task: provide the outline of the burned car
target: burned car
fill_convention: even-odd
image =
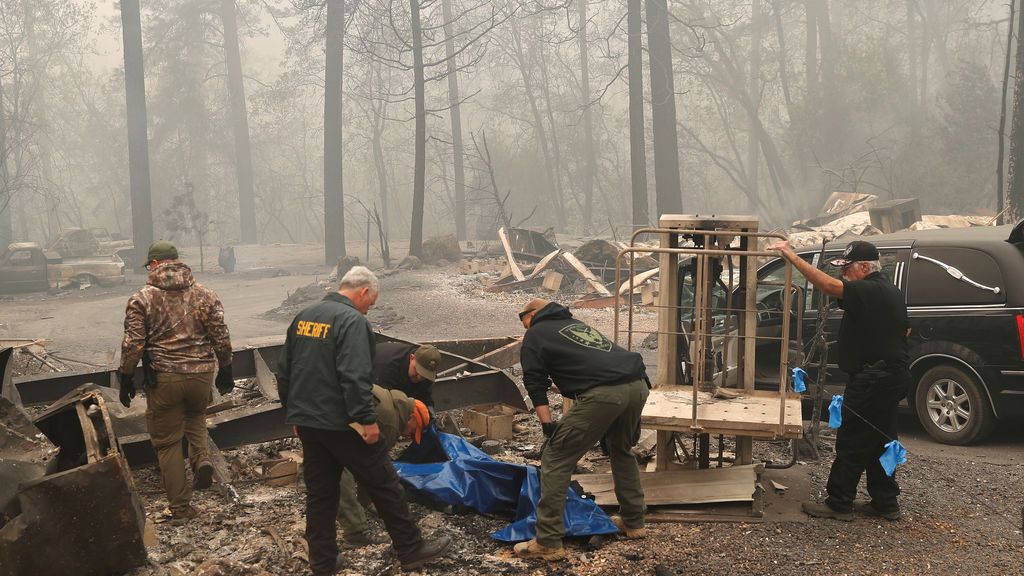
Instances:
[[[993,226],[896,232],[867,238],[879,248],[883,272],[905,293],[911,327],[909,341],[911,381],[906,399],[926,432],[939,442],[958,445],[982,441],[994,430],[998,421],[1024,417],[1024,222],[1013,226]],[[821,293],[795,272],[792,310],[803,313],[800,323],[791,323],[791,339],[800,328],[802,349],[790,351],[790,366],[800,365],[816,330]],[[778,327],[783,291],[767,288],[784,274],[783,261],[775,258],[759,268],[758,313],[758,333]],[[800,256],[832,275],[839,271],[825,264],[840,255],[849,238],[829,242],[823,249],[799,251]],[[840,393],[847,376],[836,366],[836,346],[829,347],[826,393]],[[766,386],[772,373],[767,367],[778,364],[780,351],[776,346],[757,350],[757,365],[766,367],[763,373]],[[831,302],[823,325],[829,341],[835,341],[843,312]],[[815,381],[814,366],[804,366]]]

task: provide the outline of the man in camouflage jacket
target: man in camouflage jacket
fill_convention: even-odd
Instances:
[[[212,482],[213,467],[208,457],[206,409],[211,399],[214,380],[220,393],[228,393],[233,387],[231,368],[231,345],[222,305],[215,293],[196,282],[188,266],[179,261],[176,248],[168,241],[157,241],[149,249],[146,266],[149,271],[147,283],[128,300],[119,372],[121,401],[127,408],[135,394],[134,374],[139,361],[143,360],[147,401],[146,418],[152,444],[157,453],[162,477],[173,519],[184,522],[198,514],[190,504],[191,489],[186,482],[181,443],[183,436],[188,438],[194,489],[208,488]]]

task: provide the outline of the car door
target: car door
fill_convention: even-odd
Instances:
[[[782,325],[783,293],[786,267],[783,259],[777,258],[759,268],[756,300],[757,312],[757,334],[755,358],[756,374],[755,380],[763,389],[777,389],[782,348],[780,341]],[[803,332],[802,337],[806,342],[806,331],[798,329],[795,322],[797,308],[806,307],[807,289],[808,284],[805,278],[797,269],[792,267],[791,286],[797,290],[790,297],[791,320],[789,337],[794,341],[789,348],[789,363],[794,364],[800,356],[796,351],[795,339],[798,333]],[[814,253],[800,253],[799,256],[808,262],[812,261]]]
[[[0,266],[0,284],[7,290],[15,291],[37,289],[48,287],[46,273],[46,261],[41,251],[29,249],[17,249],[7,254],[6,258]]]

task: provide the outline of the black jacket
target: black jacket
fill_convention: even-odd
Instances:
[[[409,397],[419,400],[431,408],[434,404],[432,397],[432,382],[426,379],[421,379],[419,383],[414,383],[410,380],[408,371],[410,355],[418,349],[419,345],[396,342],[385,342],[376,345],[376,354],[373,365],[373,375],[374,383],[386,389],[400,391]]]
[[[371,424],[377,422],[376,403],[372,391],[371,372],[374,354],[374,337],[369,323],[348,298],[337,293],[330,293],[320,302],[300,312],[289,326],[284,347],[279,359],[278,386],[280,401],[286,407],[286,424],[329,430],[347,430],[350,423]]]
[[[548,404],[547,392],[552,380],[562,395],[571,398],[593,387],[627,383],[647,377],[641,354],[628,351],[612,342],[590,326],[573,318],[568,308],[557,303],[551,303],[536,313],[524,337],[521,352],[521,362],[525,386],[534,406]]]

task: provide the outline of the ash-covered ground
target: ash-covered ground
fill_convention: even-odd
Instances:
[[[902,417],[900,432],[910,460],[898,470],[904,516],[898,523],[860,518],[851,523],[809,519],[799,512],[800,499],[823,497],[834,439],[823,435],[821,461],[801,462],[786,470],[767,470],[764,517],[736,519],[735,508],[722,508],[729,521],[691,521],[692,513],[651,509],[651,513],[678,521],[651,524],[647,539],[639,541],[610,540],[594,549],[584,541],[568,541],[572,558],[559,564],[519,561],[508,546],[489,537],[510,519],[472,514],[446,514],[415,502],[412,510],[426,533],[448,534],[456,542],[447,558],[420,571],[425,574],[708,574],[842,575],[847,574],[1023,574],[1024,542],[1021,532],[1021,510],[1024,499],[1024,426],[1017,422],[1004,425],[991,440],[979,446],[959,447],[939,445],[923,434],[910,413]],[[242,503],[230,504],[212,490],[196,494],[194,501],[204,514],[184,527],[159,521],[166,502],[155,467],[133,471],[157,534],[148,565],[132,572],[132,576],[183,575],[301,574],[308,572],[302,539],[304,496],[301,478],[290,486],[272,487],[259,479],[261,462],[300,448],[294,439],[225,451]],[[523,334],[515,312],[533,293],[488,293],[478,275],[464,275],[453,265],[399,271],[382,277],[382,295],[369,320],[390,335],[413,341]],[[289,247],[239,247],[239,273],[199,272],[197,278],[221,294],[234,342],[282,337],[293,309],[320,293],[308,287],[324,280],[330,272],[315,246]],[[125,301],[145,279],[135,274],[124,287],[1,297],[0,337],[47,338],[47,350],[65,358],[103,365],[114,364],[120,341]],[[533,415],[521,415],[522,432],[504,442],[495,458],[533,464],[542,438]],[[348,574],[396,574],[401,571],[387,544],[346,553]],[[578,310],[576,315],[610,336],[614,325],[611,310]],[[789,445],[755,442],[755,457],[779,462],[788,460]],[[583,470],[604,471],[608,463],[596,449],[580,464]],[[637,330],[653,330],[657,318],[649,311],[636,316]],[[27,360],[16,367],[21,372],[48,371],[35,360]],[[771,479],[787,487],[780,492],[771,487]]]

